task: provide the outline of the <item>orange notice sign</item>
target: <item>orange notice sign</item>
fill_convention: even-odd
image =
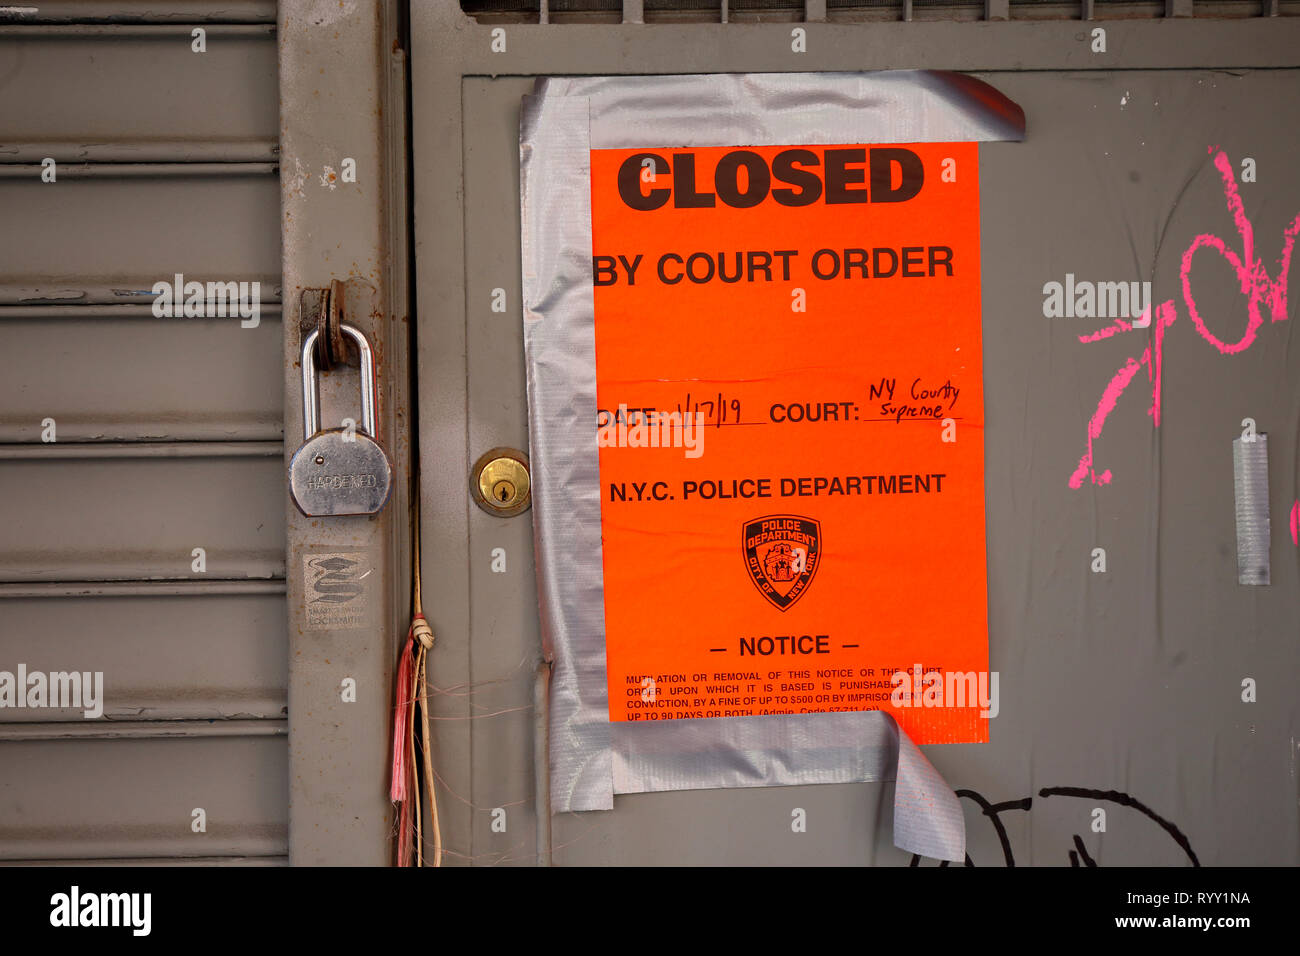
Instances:
[[[609,719],[654,720],[882,709],[893,714],[916,743],[987,741],[988,674],[977,143],[720,148],[603,149],[591,151],[595,340]]]

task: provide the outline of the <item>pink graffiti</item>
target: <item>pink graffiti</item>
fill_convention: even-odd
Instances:
[[[1255,259],[1253,226],[1245,213],[1231,162],[1223,151],[1209,148],[1222,180],[1226,203],[1241,240],[1241,255],[1229,248],[1222,238],[1211,234],[1197,235],[1182,256],[1180,274],[1183,297],[1189,316],[1199,335],[1224,355],[1238,354],[1250,347],[1264,321],[1260,305],[1267,304],[1272,323],[1287,321],[1287,288],[1289,269],[1296,238],[1300,233],[1300,214],[1285,228],[1277,278],[1271,279],[1262,259]],[[1154,323],[1148,311],[1131,324],[1122,320],[1078,339],[1086,345],[1150,325],[1153,338],[1138,358],[1129,357],[1106,386],[1087,427],[1087,448],[1069,480],[1069,487],[1079,489],[1087,478],[1095,485],[1110,484],[1113,473],[1108,469],[1098,472],[1094,466],[1093,444],[1101,436],[1105,422],[1140,369],[1145,367],[1153,394],[1149,412],[1154,427],[1159,427],[1161,418],[1163,349],[1165,332],[1177,318],[1176,304],[1172,298],[1154,307]],[[1190,273],[1195,253],[1203,248],[1219,253],[1235,271],[1242,295],[1247,298],[1248,322],[1240,340],[1225,344],[1206,327],[1191,290]],[[1300,515],[1292,511],[1292,539],[1300,538]]]
[[[1300,499],[1293,504],[1290,515],[1290,528],[1293,544],[1300,546]]]

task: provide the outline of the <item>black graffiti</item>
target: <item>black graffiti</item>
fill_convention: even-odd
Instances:
[[[1160,826],[1183,851],[1193,867],[1200,867],[1200,862],[1188,839],[1177,826],[1132,796],[1118,791],[1075,787],[1045,787],[1037,792],[1041,801],[1051,797],[1070,797],[1111,803],[1136,810]],[[956,790],[957,797],[968,799],[980,807],[983,815],[988,818],[998,838],[1006,867],[1016,867],[1013,849],[1001,814],[1011,811],[1031,812],[1034,798],[1030,797],[993,804],[977,792],[969,789]],[[1072,867],[1095,867],[1099,865],[1087,851],[1079,834],[1072,834],[1073,848],[1067,852]],[[918,867],[922,858],[914,853],[909,866]],[[968,867],[976,866],[968,853],[963,864]],[[948,861],[940,861],[939,867],[950,866]]]

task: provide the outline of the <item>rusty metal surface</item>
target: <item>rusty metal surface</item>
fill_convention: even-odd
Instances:
[[[298,304],[301,290],[343,282],[343,316],[367,335],[377,360],[378,438],[394,462],[394,495],[384,510],[374,517],[308,518],[287,506],[290,749],[290,860],[296,864],[380,864],[388,863],[391,808],[388,798],[388,762],[392,699],[391,674],[399,637],[405,638],[410,570],[406,563],[410,473],[403,196],[404,147],[390,118],[404,115],[404,57],[397,43],[395,3],[324,6],[303,0],[286,0],[279,7],[281,118],[281,198],[285,302]],[[356,371],[342,366],[322,381],[322,427],[336,427],[343,416],[356,417]],[[285,464],[299,445],[301,372],[292,357],[284,366]],[[321,615],[313,603],[324,574],[335,575],[355,591],[347,615]],[[285,323],[284,355],[296,357],[301,343],[297,314]],[[339,685],[347,677],[356,681],[356,703],[343,702]],[[342,179],[343,159],[356,160],[357,182]]]

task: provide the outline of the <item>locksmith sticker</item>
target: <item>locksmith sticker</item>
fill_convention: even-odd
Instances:
[[[349,629],[364,627],[368,601],[368,583],[373,565],[367,558],[366,552],[311,553],[304,556],[304,599],[308,629],[321,630]]]
[[[590,153],[596,409],[591,428],[599,464],[607,690],[612,722],[874,710],[889,711],[918,744],[987,741],[988,721],[976,700],[904,707],[894,704],[895,675],[938,672],[941,678],[988,671],[978,146],[975,142],[594,149]]]
[[[799,599],[810,585],[819,563],[820,527],[816,520],[793,515],[770,515],[745,523],[742,535],[744,558],[752,580],[761,595],[773,604],[778,610],[785,611]]]

